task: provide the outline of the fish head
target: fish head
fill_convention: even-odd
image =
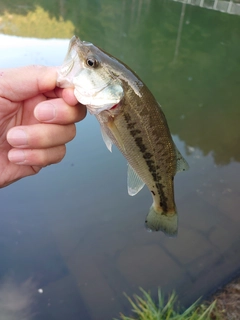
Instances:
[[[110,56],[91,43],[83,41],[74,36],[70,42],[68,51],[65,59],[61,67],[58,72],[58,76],[57,85],[61,87],[74,87],[74,94],[79,102],[87,106],[88,110],[93,114],[98,114],[103,111],[108,110],[117,105],[121,100],[124,94],[123,86],[122,86],[121,81],[118,76],[111,67],[115,63],[114,58]]]

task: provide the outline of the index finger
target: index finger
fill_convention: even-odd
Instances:
[[[72,106],[73,106],[79,103],[74,94],[74,88],[68,87],[70,88],[62,88],[56,87],[54,90],[56,97],[61,98],[68,104]]]
[[[57,73],[57,68],[55,67],[40,66],[36,65],[28,66],[10,69],[0,69],[0,96],[11,100],[12,101],[19,101],[27,99],[32,97],[40,93],[44,93],[50,91],[54,89],[56,85]]]

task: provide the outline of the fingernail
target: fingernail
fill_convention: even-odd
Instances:
[[[9,143],[13,146],[24,146],[28,145],[28,141],[26,132],[20,129],[14,129],[8,132],[7,139]]]
[[[9,161],[10,161],[17,164],[21,164],[25,162],[25,154],[23,150],[10,150],[8,154],[8,157]]]
[[[48,121],[53,120],[56,116],[56,109],[54,105],[50,103],[43,103],[45,104],[41,104],[35,108],[34,113],[35,117],[40,121]]]

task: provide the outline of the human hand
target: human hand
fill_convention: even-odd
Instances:
[[[75,122],[82,120],[86,114],[86,107],[79,104],[75,97],[71,88],[63,89],[56,87],[57,69],[52,67],[36,66],[29,66],[25,67],[0,70],[0,187],[4,187],[13,182],[24,177],[38,173],[42,167],[62,161],[66,151],[65,144],[73,139],[76,133]]]

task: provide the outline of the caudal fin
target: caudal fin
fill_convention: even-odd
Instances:
[[[163,212],[156,212],[154,209],[153,205],[152,205],[148,214],[145,221],[145,224],[148,229],[152,231],[159,231],[159,230],[165,233],[166,235],[171,236],[177,236],[178,224],[177,212],[176,212],[172,214],[167,214]]]

